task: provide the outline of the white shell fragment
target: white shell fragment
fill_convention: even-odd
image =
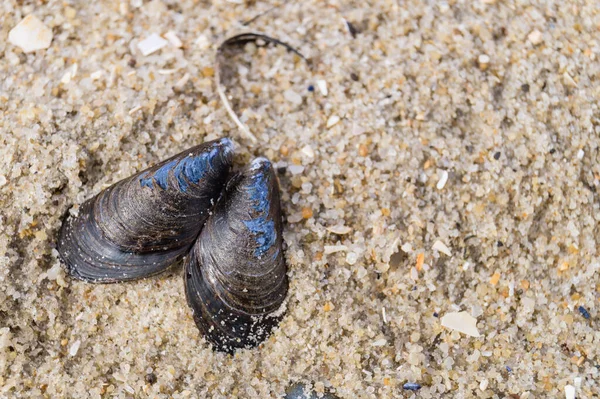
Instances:
[[[568,399],[575,399],[576,397],[576,389],[574,386],[570,385],[566,385],[565,388],[565,398]]]
[[[12,44],[21,48],[26,53],[44,49],[46,49],[50,46],[53,36],[52,31],[46,26],[39,19],[33,15],[28,15],[9,32],[8,40]]]
[[[448,173],[445,169],[441,172],[441,176],[436,186],[438,190],[442,190],[445,186],[448,180]]]
[[[69,355],[73,357],[74,356],[76,355],[80,347],[81,343],[81,341],[80,340],[76,340],[71,346],[69,350]]]
[[[330,254],[338,252],[346,251],[348,248],[347,246],[343,245],[325,245],[324,248],[324,254]]]
[[[439,240],[436,240],[433,245],[432,248],[433,249],[445,254],[445,255],[450,256],[452,255],[451,251],[444,243]]]
[[[324,80],[317,80],[317,86],[319,89],[319,90],[323,96],[327,96],[328,95],[327,82]]]
[[[446,313],[441,319],[441,324],[445,327],[465,334],[472,337],[480,337],[480,334],[476,326],[477,320],[465,311],[460,312],[456,312]]]
[[[179,38],[176,34],[176,33],[172,31],[168,31],[164,36],[173,46],[177,48],[181,48],[183,45],[182,41]]]
[[[143,40],[138,43],[138,48],[142,53],[145,56],[149,55],[161,49],[167,45],[168,41],[164,39],[157,34],[153,33],[147,38]]]
[[[382,338],[372,342],[370,346],[379,347],[383,346],[387,344],[387,340],[384,338]]]
[[[335,234],[339,234],[341,235],[350,233],[353,230],[349,227],[344,225],[335,225],[337,226],[332,226],[327,228],[328,231],[333,233]]]
[[[340,117],[336,115],[332,115],[332,116],[328,118],[326,127],[329,128],[333,127],[335,125],[340,121]]]

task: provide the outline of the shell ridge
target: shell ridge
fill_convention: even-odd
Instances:
[[[84,203],[80,209],[80,215],[70,217],[63,222],[58,250],[71,275],[92,282],[117,282],[151,276],[165,270],[187,253],[196,240],[228,177],[232,160],[232,144],[227,138],[195,146],[156,165],[115,183]],[[179,172],[190,189],[183,193],[175,172]],[[189,172],[184,172],[187,164]]]
[[[237,348],[252,348],[264,341],[272,332],[284,315],[286,307],[281,305],[285,302],[288,286],[287,271],[281,247],[282,243],[278,184],[270,162],[263,158],[259,158],[230,178],[213,211],[194,246],[193,253],[186,263],[186,294],[196,323],[208,342],[217,350],[233,353]]]

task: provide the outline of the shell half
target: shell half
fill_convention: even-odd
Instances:
[[[231,353],[240,348],[253,348],[266,339],[283,316],[283,305],[288,289],[287,268],[284,260],[279,185],[271,163],[265,158],[257,158],[249,165],[231,178],[186,261],[185,283],[187,300],[192,310],[196,324],[215,349]]]
[[[232,164],[233,144],[227,137],[191,148],[133,176],[116,183],[85,202],[80,208],[77,217],[68,213],[61,228],[57,249],[69,272],[73,277],[95,283],[111,283],[138,279],[158,274],[185,256],[196,239],[227,180]]]

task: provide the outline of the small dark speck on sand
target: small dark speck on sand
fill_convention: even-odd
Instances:
[[[308,91],[310,92],[314,92],[314,90],[315,90],[313,85],[309,85],[308,87]]]
[[[549,150],[550,154],[553,154],[557,151],[553,148]]]
[[[436,311],[435,313],[434,311],[433,316],[437,318],[438,317],[439,317],[438,313]]]
[[[354,39],[355,38],[356,38],[357,33],[359,33],[359,32],[355,26],[350,22],[346,20],[346,24],[348,31]]]
[[[145,376],[145,380],[148,384],[152,384],[156,383],[157,379],[157,377],[154,373],[150,373]]]
[[[521,86],[521,90],[525,93],[528,93],[530,89],[530,85],[528,84],[524,84]]]
[[[499,247],[503,247],[504,246],[503,242],[499,241],[497,241],[497,246]]]
[[[355,73],[351,73],[350,76],[353,81],[357,81],[359,80],[359,76]]]
[[[498,160],[500,158],[501,154],[501,152],[496,152],[493,156],[495,160]]]
[[[408,382],[410,383],[406,383],[403,385],[403,389],[413,391],[417,391],[421,389],[421,385],[416,383],[414,383]]]
[[[590,314],[586,308],[580,305],[578,309],[579,311],[585,319],[590,319],[591,315]]]
[[[508,373],[512,373],[512,368],[510,366],[506,366],[506,369]]]

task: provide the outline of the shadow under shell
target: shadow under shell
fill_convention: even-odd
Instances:
[[[133,280],[159,274],[177,261],[183,258],[197,237],[226,182],[232,165],[233,144],[227,137],[193,147],[148,169],[116,183],[84,203],[80,208],[77,216],[68,214],[62,225],[57,247],[69,273],[76,278],[95,283],[108,283]]]
[[[192,309],[196,324],[216,350],[232,353],[239,348],[252,348],[264,341],[283,316],[283,304],[288,290],[287,270],[282,249],[282,230],[279,185],[271,164],[266,158],[258,158],[230,179],[223,194],[203,229],[186,262],[185,286],[188,303]]]

